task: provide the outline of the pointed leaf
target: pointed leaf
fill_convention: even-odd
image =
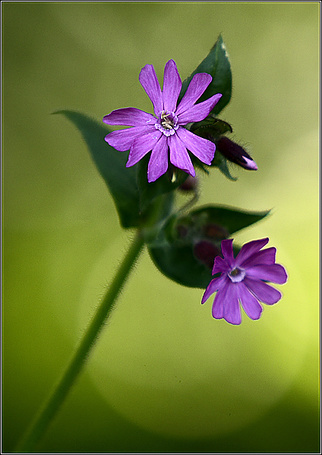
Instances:
[[[217,115],[230,101],[232,88],[232,77],[230,63],[227,51],[221,35],[220,35],[208,55],[199,65],[196,69],[183,83],[179,99],[179,102],[186,91],[189,84],[193,76],[198,73],[208,73],[213,77],[212,81],[204,93],[197,102],[202,102],[217,93],[221,93],[222,97],[211,112]]]
[[[89,149],[92,158],[111,193],[117,210],[122,227],[127,228],[139,226],[139,194],[137,184],[136,169],[132,168],[126,168],[128,153],[117,151],[105,142],[104,138],[111,131],[93,119],[84,114],[75,111],[67,110],[62,110],[53,113],[58,114],[62,114],[72,122],[80,131]]]
[[[212,224],[218,225],[229,233],[229,237],[230,235],[259,221],[266,217],[271,211],[251,212],[242,210],[218,205],[211,205],[201,207],[191,212],[189,216],[194,222],[194,224],[199,223],[203,225]]]

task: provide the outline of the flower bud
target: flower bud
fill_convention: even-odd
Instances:
[[[178,189],[184,192],[188,192],[195,191],[198,185],[198,181],[197,177],[193,177],[189,175],[184,182],[180,185]]]
[[[180,224],[176,226],[176,229],[177,235],[180,240],[185,239],[188,235],[188,227],[184,225]]]
[[[257,170],[258,168],[256,164],[250,156],[242,147],[225,136],[221,136],[220,138],[215,141],[216,149],[227,159],[232,162],[237,164],[245,169],[250,170]]]
[[[229,237],[229,232],[223,227],[219,225],[213,223],[209,223],[204,226],[203,231],[206,237],[216,241],[220,241]]]
[[[194,255],[198,260],[204,264],[210,269],[212,269],[214,262],[215,257],[222,254],[219,248],[217,247],[212,243],[211,242],[202,240],[195,244],[194,247],[193,251]]]

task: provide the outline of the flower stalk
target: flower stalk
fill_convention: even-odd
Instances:
[[[104,324],[110,316],[116,300],[128,277],[130,272],[138,257],[144,245],[144,241],[140,232],[138,231],[113,280],[108,290],[81,341],[68,366],[49,398],[30,426],[25,435],[16,448],[15,452],[32,452],[35,446],[45,433],[50,424],[57,413],[82,370]]]

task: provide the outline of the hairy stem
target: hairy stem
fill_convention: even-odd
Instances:
[[[100,304],[81,341],[64,373],[46,402],[37,415],[24,436],[16,448],[14,452],[32,452],[35,446],[44,434],[58,411],[75,382],[85,363],[105,322],[110,315],[119,294],[124,285],[129,274],[142,249],[144,242],[140,232],[138,232],[126,254],[105,296]]]

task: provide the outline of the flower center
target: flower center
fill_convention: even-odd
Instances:
[[[161,131],[164,135],[169,136],[175,134],[175,131],[178,129],[179,125],[177,125],[178,119],[176,115],[172,112],[166,111],[162,111],[159,118],[157,124],[156,122],[155,127]]]
[[[228,275],[232,282],[240,282],[244,279],[246,274],[244,270],[236,267],[236,268],[233,269]]]

